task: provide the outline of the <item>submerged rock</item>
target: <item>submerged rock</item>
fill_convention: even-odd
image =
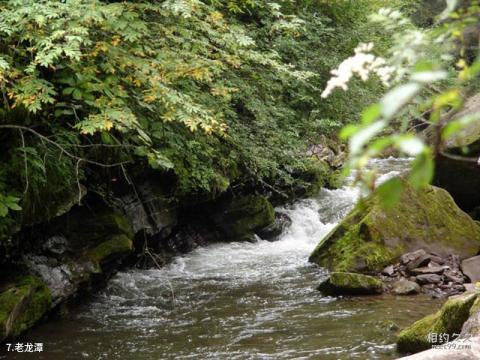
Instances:
[[[309,258],[310,261],[334,271],[349,271],[353,272],[380,271],[394,260],[407,251],[414,251],[420,248],[445,256],[452,253],[459,254],[462,259],[477,254],[480,247],[480,226],[476,223],[465,213],[458,208],[452,198],[445,190],[431,186],[416,190],[403,181],[404,189],[400,201],[393,207],[386,209],[382,207],[377,193],[360,202],[334,230],[324,238],[320,242]]]
[[[33,276],[22,276],[7,285],[0,293],[0,342],[7,338],[14,338],[35,324],[50,309],[51,303],[51,298],[49,290],[41,280]]]
[[[435,345],[432,340],[432,334],[448,334],[450,339],[456,334],[460,334],[463,325],[470,315],[470,311],[480,292],[467,293],[449,298],[447,301],[437,313],[429,315],[417,321],[413,324],[400,332],[397,338],[397,350],[404,353],[413,352],[417,352],[431,348],[432,345]]]
[[[277,240],[282,233],[291,226],[292,222],[291,218],[287,214],[278,212],[275,215],[275,219],[273,223],[266,227],[258,231],[257,233],[262,239],[272,241]]]
[[[419,293],[421,289],[419,285],[415,282],[403,279],[398,281],[393,284],[393,288],[392,290],[394,294],[399,295],[407,295]]]
[[[330,274],[329,278],[327,279],[319,285],[318,290],[319,290],[326,295],[358,295],[379,294],[383,292],[383,283],[376,278],[371,276],[353,273],[335,272]]]
[[[234,199],[219,212],[215,213],[212,217],[213,222],[223,233],[227,239],[236,240],[251,239],[253,234],[273,224],[275,220],[275,212],[273,206],[265,197],[253,195]]]

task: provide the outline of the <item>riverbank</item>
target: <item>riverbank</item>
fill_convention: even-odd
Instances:
[[[65,312],[70,304],[105,286],[110,278],[121,268],[161,268],[179,256],[189,252],[200,246],[221,242],[255,242],[258,235],[267,240],[274,241],[292,222],[284,213],[275,212],[273,205],[290,202],[297,198],[316,193],[323,186],[332,186],[335,170],[327,161],[335,161],[337,166],[341,165],[336,152],[323,145],[321,154],[310,154],[312,167],[296,175],[297,181],[295,187],[278,190],[248,186],[233,188],[221,194],[205,194],[201,196],[177,198],[168,195],[163,178],[153,172],[127,182],[120,178],[106,194],[99,193],[97,186],[84,187],[81,198],[75,198],[68,206],[62,205],[56,216],[21,229],[12,236],[10,244],[2,249],[0,296],[0,340],[13,339],[52,312]]]
[[[321,280],[327,276],[325,270],[308,263],[307,259],[318,241],[341,220],[356,202],[358,191],[347,186],[335,190],[322,189],[318,195],[276,208],[277,212],[286,214],[293,222],[278,241],[238,242],[210,244],[178,257],[170,264],[160,269],[133,269],[119,272],[90,302],[74,309],[66,316],[40,325],[20,337],[19,342],[34,338],[45,343],[45,359],[74,359],[78,355],[90,358],[129,359],[174,358],[222,358],[249,359],[261,357],[269,359],[289,359],[293,357],[307,357],[332,360],[340,358],[390,360],[399,356],[395,349],[395,336],[399,329],[441,305],[441,301],[424,296],[408,297],[381,296],[346,298],[325,297],[316,289]],[[382,172],[393,175],[404,169],[408,162],[389,159],[376,161]]]

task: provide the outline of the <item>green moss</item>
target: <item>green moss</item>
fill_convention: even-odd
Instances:
[[[89,256],[95,263],[100,264],[105,261],[114,256],[118,257],[130,253],[133,249],[132,240],[125,235],[121,234],[110,236],[110,239],[102,243],[89,252]]]
[[[337,171],[330,172],[328,176],[327,175],[326,183],[328,187],[333,189],[337,189],[343,186],[345,182],[345,177],[342,171],[340,170],[335,170]]]
[[[327,184],[329,177],[332,172],[329,165],[325,161],[319,160],[315,158],[311,158],[307,163],[306,168],[304,172],[301,177],[307,184],[305,196],[313,196],[318,194],[321,188]]]
[[[214,219],[217,224],[229,238],[239,239],[247,237],[257,231],[273,223],[275,219],[275,212],[271,203],[264,196],[248,196],[234,200],[225,210],[215,216]]]
[[[0,294],[0,340],[9,337],[15,337],[32,326],[50,309],[51,303],[51,296],[49,290],[41,280],[33,276],[26,276],[16,280],[7,290]]]
[[[122,215],[105,206],[98,208],[92,209],[85,207],[77,208],[70,212],[65,216],[58,218],[53,226],[57,231],[63,234],[68,238],[71,245],[75,248],[83,249],[86,244],[95,244],[107,238],[112,234],[125,234],[128,238],[133,238],[133,231],[131,226],[127,219]]]
[[[322,240],[310,256],[310,261],[334,271],[375,271],[390,263],[403,252],[416,250],[420,248],[437,252],[443,254],[456,253],[463,257],[474,256],[480,247],[480,227],[466,214],[459,209],[446,191],[431,186],[425,189],[415,190],[404,181],[404,190],[400,201],[392,208],[383,208],[376,192],[371,197],[359,203],[339,225]]]
[[[365,239],[365,234],[361,232],[364,228],[361,223],[353,226],[348,230],[337,241],[333,242],[330,246],[326,246],[322,243],[318,245],[316,250],[311,255],[310,260],[333,271],[341,272],[358,271],[362,271],[366,270],[370,271],[379,270],[389,264],[402,253],[402,248],[389,249],[381,243],[372,242]]]
[[[397,347],[400,352],[417,352],[431,348],[433,344],[428,341],[430,334],[448,334],[451,336],[455,333],[460,333],[463,325],[470,315],[470,310],[478,296],[478,293],[467,293],[462,295],[450,298],[437,313],[426,316],[400,332],[397,338]]]
[[[383,285],[381,281],[375,277],[359,274],[343,272],[333,272],[328,279],[319,286],[319,290],[328,295],[359,294],[377,294],[383,292]]]

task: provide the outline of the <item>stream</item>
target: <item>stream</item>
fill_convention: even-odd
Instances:
[[[439,302],[423,296],[397,297],[389,295],[347,298],[324,297],[315,289],[326,275],[326,271],[308,263],[307,258],[317,244],[353,206],[358,196],[358,191],[350,186],[335,190],[323,189],[317,197],[299,201],[290,206],[277,209],[288,214],[294,222],[278,242],[234,243],[216,244],[198,249],[177,259],[163,269],[133,270],[118,273],[101,292],[63,318],[50,320],[37,326],[22,337],[20,341],[43,342],[44,352],[32,354],[12,354],[0,358],[61,360],[68,359],[272,359],[394,359],[399,356],[395,350],[395,335],[398,329],[433,311],[439,306]],[[407,166],[408,160],[390,159],[374,161],[384,179],[403,171]]]

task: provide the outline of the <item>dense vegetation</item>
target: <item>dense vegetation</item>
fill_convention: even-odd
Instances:
[[[378,98],[383,91],[379,82],[371,79],[367,84],[353,85],[350,94],[336,93],[325,101],[319,96],[329,76],[329,72],[361,42],[374,40],[379,50],[388,48],[390,41],[380,26],[368,24],[367,17],[383,5],[384,1],[308,1],[275,3],[262,0],[204,1],[186,1],[182,0],[113,2],[89,0],[45,1],[11,0],[0,3],[0,137],[1,141],[0,196],[0,229],[5,235],[13,224],[28,224],[51,216],[44,202],[53,203],[73,192],[81,192],[80,183],[87,184],[90,190],[105,191],[105,184],[152,168],[170,178],[171,195],[179,197],[199,193],[219,194],[231,186],[249,183],[270,187],[287,186],[292,183],[292,175],[310,166],[303,155],[310,144],[315,144],[321,134],[331,135],[344,124],[356,121],[360,109]]]

